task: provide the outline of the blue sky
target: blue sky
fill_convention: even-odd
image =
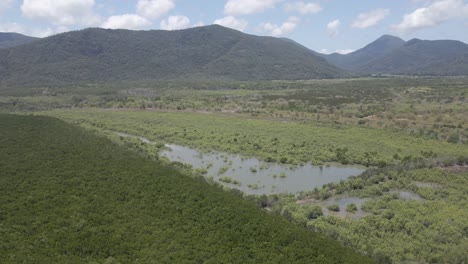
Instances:
[[[316,51],[329,53],[337,51],[345,53],[360,48],[384,34],[389,34],[399,36],[406,40],[413,38],[428,39],[454,39],[468,43],[468,3],[464,0],[390,0],[386,1],[364,0],[314,0],[310,1],[278,0],[100,0],[0,0],[0,32],[17,32],[29,35],[43,37],[67,31],[90,27],[141,29],[159,29],[174,30],[215,23],[240,30],[251,34],[290,38]]]

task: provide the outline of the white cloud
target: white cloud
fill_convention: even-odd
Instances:
[[[370,27],[375,25],[382,20],[391,13],[389,9],[376,9],[366,13],[360,13],[357,18],[351,25],[352,28],[361,28],[361,29]]]
[[[33,20],[46,21],[51,22],[57,25],[90,24],[87,22],[91,19],[93,23],[96,23],[98,16],[92,11],[95,4],[95,0],[24,0],[21,9],[23,15],[27,18]]]
[[[242,15],[247,15],[261,12],[269,8],[274,8],[275,4],[283,0],[228,0],[224,7],[224,13],[229,16]]]
[[[356,51],[353,49],[338,49],[334,51],[332,51],[332,52],[327,49],[321,49],[319,52],[323,54],[330,54],[335,53],[342,54],[346,54]]]
[[[260,30],[263,31],[268,32],[271,36],[275,36],[275,37],[289,34],[289,33],[293,32],[300,20],[296,17],[291,17],[281,25],[279,26],[276,24],[269,23],[264,23],[260,24]]]
[[[4,12],[6,10],[10,8],[12,3],[13,3],[13,0],[3,0],[1,1],[0,2],[0,14]]]
[[[125,15],[110,16],[101,26],[102,28],[119,29],[140,29],[151,24],[152,23],[145,18],[135,14],[123,14]]]
[[[165,15],[171,10],[175,7],[173,0],[139,0],[137,3],[137,14],[145,18],[150,19],[156,19],[161,17]]]
[[[436,0],[432,1],[430,5],[417,9],[411,13],[404,15],[403,21],[398,24],[393,26],[395,30],[401,33],[406,33],[425,28],[435,26],[443,23],[449,20],[468,16],[468,4],[465,4],[463,0]]]
[[[170,17],[162,21],[161,21],[160,25],[161,29],[166,30],[176,30],[188,28],[190,25],[190,21],[188,17],[184,16],[170,16]]]
[[[339,49],[334,51],[336,52],[334,53],[342,54],[346,54],[356,51],[353,49]]]
[[[13,32],[35,37],[40,37],[40,38],[68,31],[70,29],[64,26],[59,26],[54,28],[48,27],[33,28],[29,27],[24,27],[23,25],[16,23],[6,23],[4,24],[0,24],[0,32]]]
[[[327,26],[326,31],[327,29],[327,35],[328,33],[329,37],[335,37],[338,33],[339,31],[340,21],[337,19],[328,23]]]
[[[313,14],[322,11],[322,9],[319,3],[315,3],[309,2],[311,3],[299,2],[294,2],[292,3],[288,3],[284,5],[285,10],[289,12],[298,12],[303,15],[308,14]]]
[[[231,28],[241,31],[245,31],[244,30],[248,24],[248,23],[246,20],[242,19],[238,19],[232,16],[228,16],[220,19],[216,19],[213,23],[216,24]]]

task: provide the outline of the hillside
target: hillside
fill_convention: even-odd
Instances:
[[[343,71],[331,65],[308,49],[278,38],[254,36],[216,25],[174,31],[153,30],[149,31],[113,30],[99,29],[95,28],[65,33],[45,38],[21,47],[0,50],[0,86],[17,86],[62,85],[100,83],[115,83],[123,81],[164,80],[178,79],[201,80],[216,78],[227,80],[258,80],[331,78],[343,75]]]
[[[15,33],[6,33],[0,32],[0,49],[5,48],[9,48],[29,43],[34,41],[38,39],[38,38],[26,36],[21,34]]]
[[[341,54],[335,53],[328,55],[323,56],[331,63],[339,67],[352,71],[359,71],[359,69],[373,60],[380,58],[397,49],[404,45],[405,41],[397,37],[392,36],[388,35],[385,35],[360,49],[348,54]]]
[[[401,47],[380,58],[378,58],[368,63],[359,69],[359,71],[369,73],[413,74],[416,75],[465,75],[468,73],[467,69],[468,65],[468,45],[460,41],[446,40],[437,40],[433,41],[414,39],[407,42]]]
[[[182,175],[156,162],[147,160],[133,152],[64,122],[49,117],[20,116],[0,114],[0,141],[2,148],[0,155],[0,165],[2,172],[0,178],[0,263],[144,263],[273,263],[368,263],[368,259],[359,256],[335,241],[304,229],[286,221],[283,217],[261,211],[254,204],[235,195],[208,184],[203,180]]]
[[[464,75],[468,74],[468,45],[460,41],[448,40],[436,40],[432,41],[415,39],[406,42],[399,38],[393,36],[385,35],[375,41],[356,51],[348,54],[339,54],[335,53],[329,55],[319,54],[335,66],[360,74],[386,74],[409,75]]]

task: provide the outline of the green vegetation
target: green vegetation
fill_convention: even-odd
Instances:
[[[451,144],[430,139],[421,138],[398,133],[369,128],[353,126],[287,123],[265,120],[244,118],[236,116],[211,114],[187,113],[170,113],[139,111],[114,111],[91,109],[93,110],[57,110],[43,113],[96,129],[111,131],[120,131],[136,135],[144,136],[153,141],[173,143],[190,146],[205,151],[214,149],[231,153],[240,153],[246,156],[254,156],[271,161],[282,161],[294,164],[298,164],[302,162],[311,162],[315,164],[331,161],[346,163],[357,163],[369,165],[377,165],[399,163],[405,159],[424,158],[421,153],[433,153],[442,159],[450,157],[468,156],[468,149],[461,145]]]
[[[0,114],[0,143],[0,166],[2,170],[0,184],[0,263],[7,263],[112,263],[156,262],[163,263],[217,263],[221,262],[232,263],[364,263],[369,261],[332,240],[290,224],[279,216],[260,211],[253,204],[207,183],[201,178],[193,178],[182,175],[156,162],[149,161],[101,137],[97,137],[82,129],[48,117],[17,116]]]
[[[353,212],[357,211],[357,207],[355,203],[351,203],[346,206],[346,211],[351,213],[355,213]]]
[[[393,36],[385,35],[361,49],[346,55],[337,54],[323,55],[329,62],[341,68],[364,74],[390,74],[413,75],[433,75],[438,76],[445,75],[449,76],[462,75],[466,75],[468,71],[468,45],[460,41],[446,40],[439,40],[431,41],[415,39],[406,42],[399,38]]]
[[[71,87],[78,84],[85,86],[91,84],[116,84],[124,82],[129,88],[131,82],[148,83],[163,80],[208,80],[212,79],[231,80],[264,80],[330,78],[344,76],[344,72],[306,48],[291,41],[275,38],[254,36],[217,25],[212,25],[183,30],[171,31],[152,30],[147,31],[114,30],[93,28],[59,34],[51,37],[38,40],[29,44],[9,49],[0,49],[0,83],[5,87]]]
[[[468,217],[467,205],[468,199],[468,170],[464,167],[432,168],[409,169],[414,165],[399,168],[373,169],[356,178],[338,183],[327,184],[323,188],[303,193],[297,197],[283,195],[270,196],[266,202],[272,211],[283,215],[291,221],[328,235],[371,257],[376,261],[382,263],[398,263],[405,262],[428,263],[465,263],[468,258],[466,250],[468,236],[465,231],[468,227],[467,221]],[[356,211],[357,207],[354,203],[348,204],[347,209],[351,209],[357,217],[324,216],[313,219],[309,218],[309,212],[314,204],[323,205],[320,201],[322,192],[329,193],[331,197],[356,197],[367,198],[362,207],[363,212]],[[406,200],[398,195],[402,191],[413,193],[414,198]],[[339,209],[338,205],[331,205],[330,210]]]
[[[219,178],[219,181],[226,183],[237,185],[241,185],[242,183],[240,181],[233,179],[232,178],[227,176],[224,176]]]
[[[328,210],[336,212],[340,211],[340,208],[338,204],[332,204],[331,206],[330,204],[327,208]]]
[[[130,89],[128,85],[99,87],[95,86],[70,88],[40,88],[32,90],[1,90],[1,94],[17,95],[0,97],[0,108],[4,111],[36,111],[34,115],[54,116],[102,135],[150,160],[155,161],[157,166],[175,169],[181,174],[196,177],[204,175],[212,186],[203,188],[219,189],[222,185],[203,169],[194,170],[189,166],[159,157],[158,153],[167,142],[193,147],[204,152],[216,150],[240,154],[244,157],[256,157],[268,162],[284,163],[294,169],[310,161],[325,170],[332,160],[341,163],[358,163],[371,166],[364,174],[298,194],[280,194],[255,196],[245,195],[234,189],[224,189],[231,195],[242,196],[248,204],[255,204],[269,214],[280,215],[297,225],[328,236],[381,263],[467,263],[467,214],[468,114],[468,77],[429,77],[407,78],[390,76],[379,78],[295,81],[209,82],[163,82],[155,84],[142,84]],[[253,168],[259,173],[249,175],[253,181],[242,182],[250,189],[280,191],[283,183],[294,180],[285,173],[270,176],[278,181],[274,186],[260,186],[255,180],[267,168],[262,164]],[[223,156],[225,168],[220,171],[227,174],[232,162]],[[352,213],[346,211],[346,204],[353,201],[356,206]],[[116,132],[126,132],[134,137],[119,137]],[[138,136],[143,136],[151,140],[151,144],[143,143]],[[213,165],[207,160],[204,164],[208,168]],[[183,222],[191,226],[192,222]]]

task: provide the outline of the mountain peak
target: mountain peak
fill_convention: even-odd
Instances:
[[[331,63],[345,69],[353,71],[358,70],[358,69],[372,60],[382,57],[399,48],[405,44],[405,41],[397,37],[389,35],[384,35],[362,48],[349,54],[343,55],[332,54],[327,56],[326,59]]]
[[[405,41],[400,38],[392,35],[384,34],[386,35],[383,35],[379,38],[375,41],[400,41],[404,42]]]

